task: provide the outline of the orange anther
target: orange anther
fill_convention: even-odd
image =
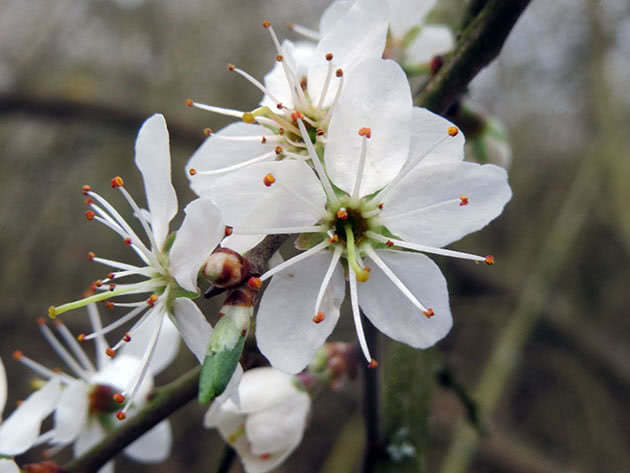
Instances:
[[[15,350],[12,355],[15,360],[19,361],[23,356],[23,352],[19,350]]]
[[[112,272],[111,272],[107,274],[106,278],[110,280],[114,279],[115,277],[114,273]]]
[[[114,291],[116,286],[116,284],[112,283],[110,284],[109,285],[109,289],[110,291]]]
[[[450,126],[448,129],[448,134],[453,137],[457,135],[459,132],[458,128],[454,126]]]
[[[267,20],[266,19],[263,23],[263,27],[265,28],[269,28],[271,26],[271,22]]]
[[[275,58],[277,62],[282,62],[283,60],[283,56],[281,55],[277,55],[276,58]]]
[[[282,110],[286,107],[281,103],[277,103],[276,106],[276,107],[278,110]]]
[[[319,128],[316,129],[316,130],[316,136],[322,136],[326,133],[325,132],[323,129]]]
[[[333,59],[333,55],[332,53],[328,53],[325,56],[325,58],[327,61],[331,61]]]
[[[94,211],[90,210],[89,210],[85,212],[85,216],[88,221],[90,221],[94,219],[96,215]]]
[[[348,218],[348,214],[346,210],[343,207],[336,212],[336,217],[341,220],[345,220]]]
[[[94,280],[92,284],[97,288],[101,287],[103,283],[102,280]]]
[[[298,119],[302,119],[304,118],[303,114],[299,111],[294,111],[296,112],[291,113],[291,117],[293,122],[296,123]]]
[[[105,351],[106,355],[112,358],[116,355],[116,351],[109,347],[107,347]]]
[[[84,202],[85,205],[90,205],[94,202],[92,198],[89,197],[85,199]]]
[[[337,234],[333,234],[333,236],[329,238],[329,242],[331,243],[335,243],[339,241],[339,238]]]
[[[129,333],[125,333],[125,334],[122,338],[124,342],[128,342],[127,343],[131,341],[131,337]]]
[[[321,323],[325,318],[325,316],[324,312],[320,312],[322,311],[318,312],[317,313],[312,319],[313,322],[317,324]]]
[[[491,255],[489,255],[485,257],[485,261],[484,262],[489,265],[493,265],[495,262],[495,258]]]
[[[467,196],[463,195],[459,197],[460,200],[460,204],[458,205],[463,206],[468,205],[469,201],[469,199]]]
[[[241,337],[244,337],[247,333],[247,329],[242,329],[241,332]]]
[[[261,144],[265,144],[267,141],[267,139],[264,135],[261,139]],[[280,105],[279,103],[278,105]]]
[[[276,146],[275,150],[274,150],[277,156],[278,155],[279,155],[283,153],[283,149],[280,145]]]
[[[117,419],[121,421],[126,419],[126,413],[122,411],[118,411],[116,414]]]
[[[111,187],[114,188],[120,187],[124,186],[124,182],[122,178],[123,177],[117,176],[111,179]]]
[[[85,341],[86,334],[82,333],[78,335],[77,338],[78,341],[81,342]]]
[[[279,128],[278,130],[278,134],[280,135],[284,135],[285,131],[284,128]]]
[[[194,103],[195,102],[191,99],[187,99],[185,102],[185,103],[188,107],[192,107]]]
[[[149,307],[153,307],[158,298],[159,297],[154,294],[147,299],[147,304]]]
[[[118,403],[123,403],[125,400],[125,396],[120,393],[117,393],[113,395],[113,400]]]
[[[105,303],[105,307],[110,310],[112,310],[114,307],[114,303],[112,301],[108,301]]]
[[[386,246],[390,247],[390,248],[394,246],[394,243],[390,240],[388,240],[385,242]]]
[[[43,326],[41,325],[46,325],[46,321],[45,320],[43,317],[39,317],[37,320],[38,325]]]
[[[197,173],[196,169],[194,168],[190,168],[188,171],[189,175],[192,176],[196,175]]]
[[[233,64],[228,64],[227,68],[229,72],[230,71],[234,71],[235,67]]]
[[[430,318],[434,316],[435,314],[434,310],[432,308],[428,308],[425,312],[424,310],[423,313],[427,318]]]
[[[92,261],[96,256],[94,252],[90,251],[89,253],[88,251],[88,260]]]
[[[336,77],[340,78],[341,77],[343,76],[343,70],[340,68],[336,70]]]
[[[270,458],[271,454],[269,453],[264,453],[259,456],[259,458],[262,460],[266,460]]]
[[[91,186],[89,185],[83,185],[82,188],[82,193],[83,195],[87,195],[91,190]]]
[[[379,210],[382,210],[384,205],[383,203],[379,203],[377,206]]]
[[[210,136],[213,132],[214,131],[210,128],[205,128],[203,131],[205,136]]]
[[[232,235],[233,231],[233,227],[229,226],[225,226],[224,233],[224,234],[226,237]]]
[[[260,289],[262,286],[262,280],[258,277],[250,277],[247,283],[250,288],[256,290]]]
[[[372,368],[373,369],[377,367],[378,367],[379,363],[374,359],[372,359],[368,364],[368,368]]]
[[[358,131],[359,136],[364,136],[369,139],[370,137],[371,139],[371,129],[366,127],[359,129],[359,133]]]
[[[270,187],[276,180],[274,176],[270,173],[269,173],[265,175],[263,179],[263,182],[265,186]]]
[[[132,239],[130,237],[126,237],[124,240],[125,245],[130,246],[132,243]]]

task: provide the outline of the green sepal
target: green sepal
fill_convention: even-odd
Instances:
[[[240,359],[246,337],[241,336],[239,341],[234,345],[232,349],[226,349],[215,352],[209,350],[205,357],[201,372],[199,385],[198,400],[200,404],[207,404],[224,392],[235,370]]]
[[[174,298],[178,298],[183,297],[191,299],[195,299],[199,297],[201,295],[197,292],[192,292],[184,289],[178,286],[177,286],[175,290],[174,291]]]

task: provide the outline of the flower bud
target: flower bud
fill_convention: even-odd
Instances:
[[[223,288],[235,286],[241,284],[249,275],[249,262],[238,253],[228,248],[217,248],[207,259],[201,270],[201,274],[210,281],[217,287]]]

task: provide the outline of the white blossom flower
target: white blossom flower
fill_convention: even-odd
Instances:
[[[238,390],[240,405],[235,404],[230,398],[224,402],[215,402],[205,416],[204,423],[207,428],[217,428],[224,439],[237,450],[247,473],[263,473],[271,470],[284,461],[301,442],[311,404],[310,396],[301,388],[300,383],[296,378],[271,367],[263,367],[246,371],[243,375]]]
[[[204,105],[189,100],[189,105],[241,119],[245,122],[234,123],[216,133],[208,132],[210,136],[193,155],[187,167],[188,172],[192,175],[191,187],[199,195],[210,195],[217,176],[261,162],[277,160],[309,160],[309,155],[297,124],[298,118],[303,121],[310,139],[320,146],[326,142],[328,125],[334,113],[335,105],[344,91],[343,83],[353,74],[354,67],[364,59],[381,57],[386,41],[387,23],[374,6],[378,3],[374,0],[360,0],[326,33],[316,45],[286,41],[281,45],[269,21],[264,24],[270,33],[277,52],[275,67],[265,76],[264,85],[239,68],[230,65],[229,70],[236,72],[262,91],[264,95],[260,107],[250,113]]]
[[[421,252],[464,258],[491,264],[493,259],[440,248],[482,227],[499,215],[511,195],[505,171],[499,167],[462,162],[464,137],[452,123],[424,109],[412,107],[408,82],[400,66],[390,60],[368,60],[361,63],[340,100],[331,123],[322,165],[302,120],[297,120],[316,171],[301,161],[257,163],[216,181],[215,196],[234,234],[301,234],[302,248],[310,248],[261,275],[261,282],[275,276],[263,295],[255,328],[259,347],[275,367],[291,373],[299,372],[333,331],[345,293],[344,269],[348,275],[351,303],[359,341],[367,359],[374,366],[361,326],[359,305],[375,326],[392,338],[418,348],[429,347],[446,335],[452,324],[446,283],[438,267]]]
[[[72,375],[52,370],[16,351],[13,357],[48,381],[22,403],[0,427],[0,454],[18,455],[32,447],[46,443],[53,445],[54,451],[74,443],[74,455],[77,456],[90,449],[115,427],[115,415],[120,418],[120,389],[132,382],[142,363],[142,358],[134,356],[133,342],[123,348],[115,360],[105,356],[106,341],[100,330],[102,326],[96,307],[92,303],[88,307],[89,317],[95,334],[96,364],[92,362],[70,331],[59,321],[54,322],[60,337],[55,335],[41,317],[38,322],[42,335],[71,371]],[[153,463],[163,461],[169,454],[172,441],[172,435],[169,422],[163,421],[125,449],[125,453],[137,461]],[[165,368],[176,354],[170,347],[176,345],[179,336],[176,329],[167,322],[158,342],[159,355],[154,358],[149,371],[130,401],[133,410],[139,408],[145,403],[147,395],[153,386],[153,375]],[[41,422],[54,412],[54,427],[40,435]],[[139,338],[148,336],[149,327],[143,325],[138,332]],[[113,461],[99,471],[104,473],[113,471]]]
[[[107,300],[108,307],[128,308],[129,312],[111,324],[88,335],[81,335],[81,340],[88,340],[109,332],[134,319],[138,319],[124,337],[112,348],[107,348],[107,353],[113,357],[118,348],[135,336],[138,329],[144,325],[152,327],[152,332],[140,350],[142,354],[142,364],[121,395],[132,400],[142,383],[142,379],[156,350],[156,344],[165,320],[170,319],[175,324],[186,344],[202,363],[210,337],[211,327],[199,309],[189,298],[198,296],[197,279],[199,271],[208,256],[218,244],[225,232],[219,211],[209,199],[196,199],[185,208],[186,216],[175,238],[168,236],[169,224],[177,212],[177,198],[171,182],[169,137],[164,116],[156,114],[145,121],[140,130],[135,145],[135,161],[143,177],[149,211],[141,209],[124,187],[122,177],[112,178],[112,187],[120,190],[146,234],[148,245],[142,240],[114,207],[88,186],[82,188],[90,208],[86,213],[87,220],[95,220],[116,233],[139,257],[141,265],[134,265],[98,257],[90,252],[89,259],[115,269],[103,279],[93,283],[92,288],[96,293],[77,301],[50,308],[49,315],[53,318],[67,311],[95,302]],[[146,294],[140,301],[112,302],[113,297]],[[125,277],[132,277],[137,282],[119,283]],[[129,406],[128,402],[122,410],[123,414]]]

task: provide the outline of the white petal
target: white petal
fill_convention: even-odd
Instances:
[[[425,17],[434,6],[437,0],[419,0],[415,1],[403,0],[387,0],[389,7],[389,24],[392,34],[395,39],[401,39],[409,30],[415,26],[420,25],[424,22]]]
[[[128,354],[118,353],[109,365],[95,374],[90,380],[92,384],[103,384],[115,387],[122,391],[126,389],[138,375],[138,371],[141,363],[141,359],[127,355]],[[144,403],[146,397],[153,387],[153,377],[148,374],[144,378],[135,396],[134,402],[140,405]],[[150,317],[145,323],[152,323],[155,318]]]
[[[88,451],[91,448],[101,441],[105,436],[105,432],[98,421],[92,420],[79,435],[79,436],[74,444],[73,451],[74,456],[77,457]],[[114,473],[114,461],[110,461],[100,469],[99,468],[98,473]]]
[[[254,247],[265,238],[266,235],[239,235],[233,234],[223,239],[221,243],[222,247],[231,249],[241,254],[243,254]]]
[[[6,373],[1,357],[0,360],[0,421],[1,421],[4,408],[6,403],[7,395],[7,382]]]
[[[371,264],[372,269],[368,282],[358,284],[360,306],[373,324],[389,337],[417,348],[425,348],[430,347],[446,335],[452,326],[452,318],[449,306],[448,290],[445,279],[437,265],[425,255],[417,253],[388,250],[377,250],[378,254],[392,271],[425,307],[434,309],[435,316],[428,318],[402,294],[399,290],[376,264]]]
[[[13,460],[5,458],[0,458],[0,473],[20,473],[19,469]]]
[[[145,121],[140,130],[135,144],[136,164],[142,174],[151,218],[151,227],[159,248],[162,249],[168,233],[169,223],[178,211],[177,198],[171,182],[171,165],[169,141],[169,136],[164,117],[159,114],[155,114]]]
[[[320,19],[319,31],[322,36],[326,35],[334,26],[338,20],[344,16],[353,4],[354,2],[350,0],[336,0],[329,5],[323,13]]]
[[[213,184],[221,175],[204,175],[199,173],[191,177],[188,171],[192,168],[201,171],[215,170],[240,163],[274,150],[277,144],[268,141],[264,144],[259,141],[230,141],[211,135],[204,142],[193,154],[186,167],[186,174],[190,176],[190,184],[194,192],[203,197],[211,197],[213,193]],[[270,136],[269,130],[260,125],[249,124],[242,122],[233,123],[218,131],[215,135],[228,136]]]
[[[505,170],[495,165],[481,165],[465,162],[451,164],[419,166],[408,174],[391,192],[386,199],[381,217],[384,225],[395,234],[411,242],[440,247],[446,245],[482,228],[499,215],[511,197],[511,190],[507,181],[507,174]],[[468,196],[468,205],[460,205],[459,196]],[[411,210],[411,214],[401,215]]]
[[[322,281],[331,261],[331,253],[326,250],[275,275],[264,293],[257,316],[256,329],[256,336],[259,348],[274,367],[289,373],[296,373],[302,370],[311,360],[317,349],[321,347],[336,325],[339,315],[340,306],[345,294],[345,283],[341,264],[336,267],[320,308],[325,315],[325,320],[316,325],[313,320],[316,298]]]
[[[0,426],[0,454],[10,456],[18,455],[29,449],[38,438],[41,423],[55,408],[61,395],[61,385],[58,378],[53,378],[40,389],[29,396]]]
[[[401,168],[408,156],[410,137],[410,123],[412,116],[412,99],[408,81],[403,71],[397,63],[391,60],[371,59],[361,63],[355,68],[353,76],[348,80],[333,114],[328,133],[328,141],[325,151],[325,160],[326,168],[334,184],[348,193],[352,192],[358,170],[362,139],[358,134],[360,128],[367,127],[371,129],[371,137],[367,142],[367,151],[365,169],[360,190],[361,196],[373,193],[391,181]]]
[[[73,442],[83,428],[87,420],[89,405],[89,392],[91,388],[87,383],[82,380],[76,380],[65,387],[62,393],[55,411],[54,416],[55,423],[54,428],[55,435],[52,442],[56,444],[64,444]]]
[[[422,156],[421,164],[442,164],[450,162],[461,162],[464,158],[464,148],[465,138],[461,129],[455,137],[448,135],[448,129],[455,125],[444,118],[424,108],[414,107],[412,112],[411,131],[411,137],[409,153],[409,161],[415,164]]]
[[[343,69],[346,78],[354,74],[353,67],[365,59],[381,58],[385,45],[388,25],[386,15],[387,7],[382,1],[372,0],[359,0],[340,18],[322,38],[319,43],[315,52],[312,65],[309,67],[307,84],[310,96],[319,100],[326,76],[328,67],[325,58],[326,53],[333,53],[335,67]],[[324,104],[329,106],[334,96],[334,87],[330,88]]]
[[[453,33],[447,26],[439,25],[425,25],[417,36],[409,46],[406,51],[405,63],[428,63],[434,56],[444,54],[450,51],[454,48],[455,42]]]
[[[186,206],[185,211],[186,215],[181,227],[177,232],[176,237],[169,255],[169,264],[171,273],[181,287],[192,292],[198,292],[197,279],[199,271],[212,251],[216,248],[224,234],[225,229],[219,209],[209,199],[201,198],[193,201]]]
[[[264,410],[249,415],[246,421],[246,433],[251,445],[252,453],[260,455],[267,453],[274,453],[293,448],[298,445],[302,438],[311,401],[309,395],[294,388],[296,392],[288,399],[282,403]]]
[[[172,432],[169,420],[166,420],[161,422],[154,427],[135,441],[128,447],[124,450],[126,454],[136,461],[147,463],[158,463],[164,461],[170,454],[172,442]]]
[[[291,375],[277,369],[270,367],[261,367],[252,369],[244,372],[238,387],[240,406],[234,407],[241,413],[251,413],[269,408],[282,403],[295,396],[298,392],[294,384],[294,377]]]
[[[213,186],[213,200],[223,212],[225,224],[237,227],[241,225],[250,228],[262,228],[312,225],[320,219],[324,211],[326,197],[320,182],[311,168],[303,162],[293,160],[289,161],[258,163],[218,179]],[[277,182],[269,187],[262,182],[266,174],[272,174]]]
[[[157,374],[167,368],[177,355],[180,344],[180,337],[179,332],[169,318],[166,318],[163,323],[157,343],[157,346],[150,362],[150,370],[153,375]],[[119,355],[124,355],[141,359],[145,352],[152,335],[155,330],[155,324],[159,323],[159,317],[150,317],[135,331],[130,342],[124,345],[120,350]]]
[[[203,363],[207,350],[212,329],[205,317],[194,302],[187,298],[178,298],[175,300],[172,317],[174,322],[186,344],[193,354],[196,356],[200,363]]]

